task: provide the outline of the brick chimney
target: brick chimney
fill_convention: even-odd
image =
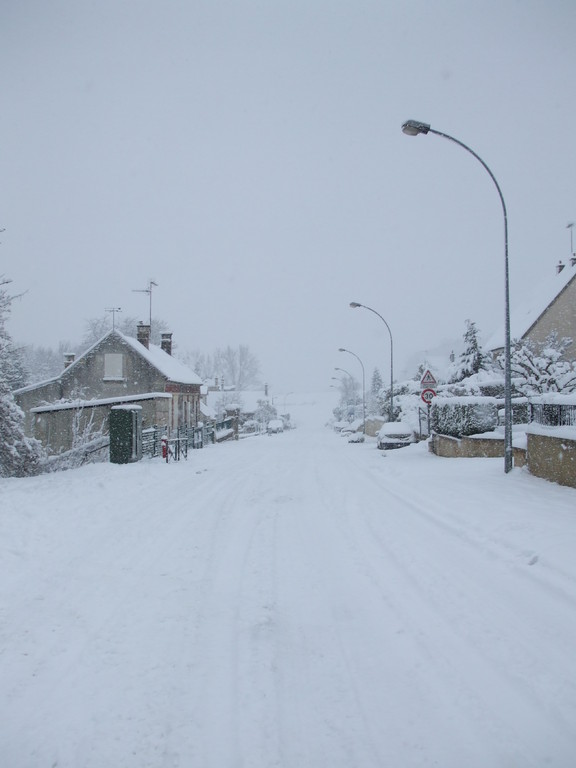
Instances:
[[[68,353],[64,353],[64,369],[65,369],[71,365],[75,360],[75,353],[71,352],[66,352]]]
[[[161,333],[161,349],[169,355],[172,355],[172,333]]]
[[[145,324],[141,321],[137,326],[137,340],[147,349],[149,349],[151,328],[150,329],[150,325]]]
[[[563,262],[561,261],[559,261],[557,266],[556,269],[557,273],[559,274],[563,270],[565,266]]]

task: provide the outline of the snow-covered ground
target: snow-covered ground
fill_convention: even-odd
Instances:
[[[323,426],[329,410],[316,410],[312,398],[309,407],[291,408],[300,426],[284,434],[256,437],[192,452],[187,462],[166,465],[158,459],[124,466],[106,464],[30,479],[0,480],[0,766],[7,768],[441,768],[574,768],[576,757],[576,492],[532,477],[522,469],[505,476],[502,460],[438,459],[422,444],[383,454],[371,442],[351,444]]]

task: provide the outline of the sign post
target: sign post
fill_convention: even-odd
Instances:
[[[421,380],[420,385],[422,389],[421,396],[422,401],[426,404],[427,408],[428,434],[430,436],[430,412],[432,399],[436,396],[436,392],[433,388],[437,383],[436,379],[429,370],[426,370]]]

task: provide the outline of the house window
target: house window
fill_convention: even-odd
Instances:
[[[123,355],[119,353],[106,353],[104,356],[104,380],[123,380]]]

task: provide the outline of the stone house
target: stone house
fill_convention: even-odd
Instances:
[[[25,414],[25,427],[28,434],[40,440],[50,454],[54,454],[70,449],[80,440],[86,440],[90,434],[107,434],[110,409],[116,405],[133,403],[142,407],[142,423],[144,428],[155,425],[171,430],[183,425],[196,426],[200,418],[200,402],[201,380],[192,370],[172,356],[172,334],[162,334],[161,348],[150,343],[150,325],[138,324],[136,339],[113,329],[76,359],[71,354],[66,361],[64,370],[58,377],[16,390],[13,395]]]
[[[551,333],[556,332],[559,339],[566,337],[574,340],[566,351],[564,357],[567,361],[576,361],[576,255],[572,255],[569,264],[565,265],[561,262],[556,266],[556,273],[539,285],[533,296],[519,307],[512,307],[510,322],[511,326],[511,340],[529,340],[539,343],[544,342]],[[502,327],[485,343],[485,349],[497,357],[504,350],[504,331]]]

